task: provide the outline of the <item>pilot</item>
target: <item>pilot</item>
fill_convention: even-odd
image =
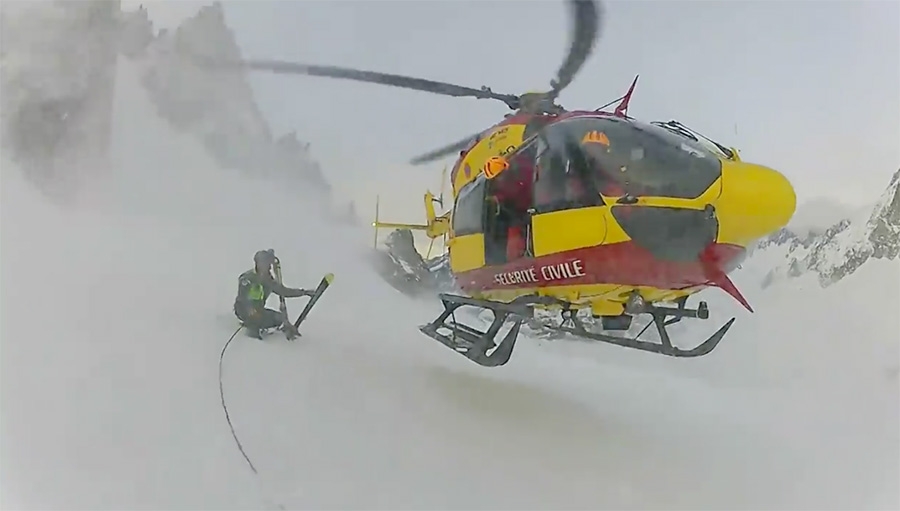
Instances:
[[[623,167],[613,173],[612,168],[616,168],[616,160],[612,153],[608,137],[604,134],[593,132],[587,135],[597,134],[593,136],[586,136],[582,145],[586,159],[586,163],[599,193],[607,197],[617,197],[625,195],[625,191],[620,182],[625,178]]]
[[[538,206],[549,207],[559,207],[566,200],[566,174],[567,160],[558,151],[548,151],[537,161],[537,179],[535,183],[535,202]]]

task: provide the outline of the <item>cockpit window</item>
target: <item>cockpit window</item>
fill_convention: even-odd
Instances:
[[[456,202],[452,215],[452,228],[456,236],[461,236],[479,233],[483,233],[483,216],[485,196],[486,180],[480,176],[478,178],[464,186],[457,195]]]
[[[589,187],[606,196],[620,196],[626,193],[635,196],[656,196],[680,198],[695,198],[708,189],[721,174],[721,161],[717,155],[701,144],[659,126],[611,117],[591,117],[566,120],[550,126],[544,132],[544,142],[554,158],[553,167],[578,169],[591,182]]]

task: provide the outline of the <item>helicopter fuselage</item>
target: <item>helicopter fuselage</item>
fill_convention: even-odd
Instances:
[[[649,301],[674,301],[709,286],[719,286],[750,309],[726,275],[740,264],[751,244],[786,225],[797,203],[791,184],[776,170],[740,161],[736,152],[658,123],[648,123],[600,112],[572,112],[530,123],[532,133],[525,133],[533,116],[514,116],[497,125],[461,156],[451,176],[456,202],[451,220],[450,265],[460,287],[475,298],[508,301],[526,294],[552,295],[574,305],[590,307],[596,315],[619,315],[633,290]],[[477,170],[488,157],[502,155],[510,167],[491,180]]]

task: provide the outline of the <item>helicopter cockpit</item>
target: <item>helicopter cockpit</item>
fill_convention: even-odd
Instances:
[[[721,161],[718,155],[700,143],[657,125],[608,116],[565,119],[546,128],[537,141],[537,171],[534,186],[534,206],[539,211],[550,211],[558,209],[602,204],[602,197],[649,196],[691,199],[700,195],[712,185],[721,174]]]
[[[703,144],[658,125],[615,117],[598,115],[589,117],[576,117],[551,124],[538,135],[507,156],[508,168],[492,179],[481,177],[475,185],[486,203],[482,219],[487,264],[500,264],[527,255],[530,245],[527,241],[531,215],[561,210],[604,205],[611,199],[626,203],[640,196],[668,197],[689,199],[699,196],[719,178],[722,166],[719,155]]]

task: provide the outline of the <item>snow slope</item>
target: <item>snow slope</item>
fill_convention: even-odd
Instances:
[[[753,316],[744,314],[716,353],[697,361],[661,360],[611,347],[524,341],[507,367],[483,370],[420,334],[415,327],[438,313],[437,304],[406,298],[379,278],[364,259],[370,235],[348,226],[322,225],[297,194],[217,168],[191,137],[173,133],[153,112],[131,66],[120,63],[112,151],[117,180],[91,209],[60,209],[44,202],[6,161],[2,168],[2,355],[0,359],[3,509],[230,509],[665,508],[898,508],[898,376],[887,361],[897,357],[898,264],[870,264],[833,288],[775,286],[748,293],[760,310]],[[254,250],[272,246],[282,258],[287,283],[310,287],[328,270],[338,277],[305,325],[301,342],[259,342],[238,336],[225,355],[222,385],[235,430],[260,475],[252,474],[233,442],[219,399],[218,356],[233,327],[230,310],[237,275],[247,268]],[[880,282],[881,300],[845,299]],[[720,316],[739,310],[714,296],[710,300]],[[848,345],[865,348],[853,357],[839,351]],[[703,324],[693,334],[701,336],[716,326]]]

